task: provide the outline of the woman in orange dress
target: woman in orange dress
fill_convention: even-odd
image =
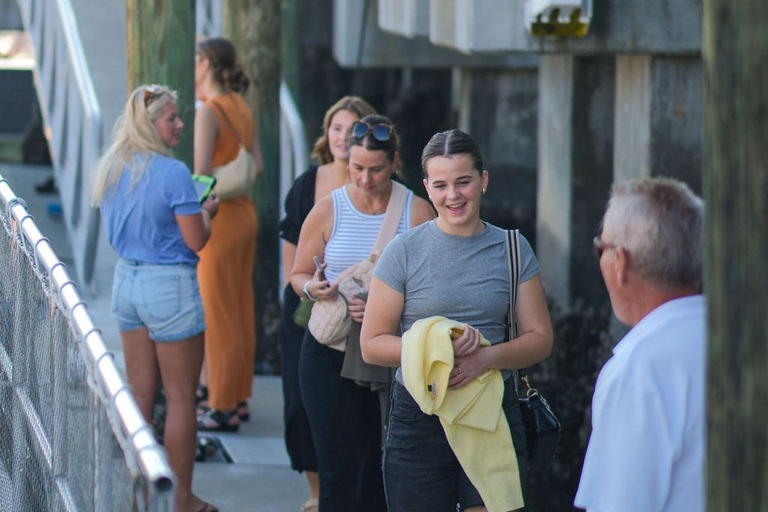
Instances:
[[[200,255],[198,274],[207,327],[205,335],[205,365],[202,379],[208,388],[201,387],[202,395],[207,395],[207,405],[198,417],[198,430],[219,431],[237,431],[241,420],[247,420],[249,415],[246,401],[251,395],[256,338],[253,281],[253,271],[256,245],[257,219],[255,209],[247,195],[227,199],[221,198],[219,212],[214,228],[216,232]],[[195,62],[196,97],[202,102],[196,111],[194,145],[194,174],[212,174],[214,168],[230,162],[237,157],[241,143],[256,160],[259,175],[262,168],[261,152],[254,134],[253,116],[241,94],[247,89],[249,81],[236,59],[234,47],[229,40],[214,37],[197,44]]]

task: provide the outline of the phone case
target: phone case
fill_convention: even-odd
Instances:
[[[198,193],[199,200],[200,204],[204,203],[213,191],[214,187],[216,183],[216,178],[212,176],[204,175],[193,175],[192,178],[195,183],[195,188]]]

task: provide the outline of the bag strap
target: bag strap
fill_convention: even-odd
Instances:
[[[408,190],[404,185],[392,180],[392,188],[384,219],[376,241],[372,249],[369,260],[375,263],[378,257],[389,242],[393,239],[396,234],[402,214],[404,210],[408,194]]]
[[[519,230],[507,230],[506,235],[507,262],[509,277],[509,298],[508,327],[511,340],[517,337],[517,326],[514,317],[514,312],[516,304],[520,275],[521,271],[520,266],[520,253]]]
[[[510,230],[506,232],[507,259],[510,288],[510,293],[508,317],[508,331],[511,340],[518,336],[518,332],[514,314],[516,303],[521,272],[520,241],[520,235],[519,230]],[[531,386],[529,383],[526,368],[521,368],[515,372],[526,385],[529,390]],[[517,381],[515,378],[515,388],[517,392]]]
[[[230,130],[236,137],[239,145],[244,147],[244,144],[239,134],[230,120],[223,108],[215,101],[211,100],[209,104],[214,106],[215,109],[219,112],[226,122]]]

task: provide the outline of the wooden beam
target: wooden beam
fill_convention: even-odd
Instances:
[[[301,64],[302,60],[301,51],[301,24],[302,2],[298,0],[281,0],[281,7],[281,78],[286,84],[298,108],[301,112]]]
[[[704,0],[703,25],[703,53],[705,65],[704,190],[706,203],[705,288],[708,298],[709,345],[708,394],[708,511],[768,511],[768,430],[765,421],[768,404],[768,268],[765,261],[768,248],[768,48],[768,9],[764,0]]]
[[[194,90],[195,3],[191,0],[126,0],[127,86],[128,94],[141,84],[152,83],[164,84],[177,91],[179,114],[184,125],[179,145],[174,151],[174,156],[183,162],[192,170],[193,154]]]
[[[253,195],[259,218],[259,232],[257,244],[257,259],[255,269],[256,310],[258,340],[257,359],[273,361],[278,356],[276,351],[280,312],[279,242],[277,226],[280,212],[280,106],[279,102],[281,41],[280,36],[280,0],[224,0],[224,33],[234,44],[240,61],[254,83],[246,95],[246,100],[254,113],[264,159],[264,172]]]

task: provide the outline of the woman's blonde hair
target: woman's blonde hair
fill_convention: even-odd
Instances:
[[[113,131],[113,142],[97,163],[91,199],[92,206],[99,206],[107,193],[117,184],[125,169],[129,169],[132,174],[131,186],[134,186],[143,176],[150,153],[158,153],[166,156],[170,155],[169,149],[162,140],[154,124],[162,111],[168,104],[177,102],[177,93],[166,86],[153,84],[140,86],[131,93],[122,115],[118,118]]]
[[[322,166],[323,165],[332,162],[334,158],[330,150],[328,135],[331,122],[335,114],[342,110],[348,111],[356,115],[361,119],[367,115],[376,114],[375,109],[363,99],[355,96],[345,96],[338,101],[328,109],[325,115],[323,125],[323,135],[319,137],[314,146],[311,157],[316,158]]]

